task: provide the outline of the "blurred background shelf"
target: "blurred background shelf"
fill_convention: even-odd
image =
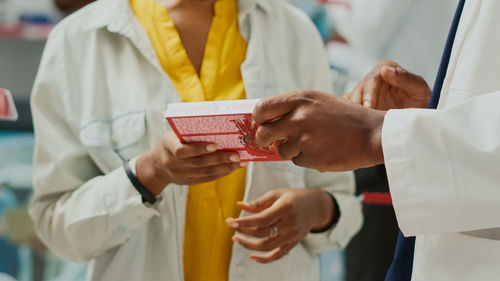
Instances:
[[[54,26],[54,24],[28,24],[25,23],[21,24],[16,24],[12,25],[4,24],[0,24],[0,39],[17,39],[33,41],[43,41],[47,39],[48,35]]]
[[[0,121],[0,130],[31,131],[33,127],[31,117],[29,106],[29,98],[41,57],[45,44],[45,40],[30,40],[20,37],[4,37],[0,36],[0,88],[6,88],[11,90],[19,115],[19,120],[15,122]]]

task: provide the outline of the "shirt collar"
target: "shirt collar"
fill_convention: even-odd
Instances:
[[[88,29],[97,29],[107,27],[108,30],[115,33],[122,33],[129,28],[130,28],[131,24],[135,17],[131,9],[129,0],[100,0],[94,4],[103,6],[94,10],[95,12],[89,20]],[[258,8],[259,8],[267,12],[270,8],[268,1],[272,0],[239,0],[239,23],[241,28],[250,13]]]

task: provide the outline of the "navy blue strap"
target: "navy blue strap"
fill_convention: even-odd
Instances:
[[[385,281],[410,281],[411,279],[413,264],[413,259],[415,243],[415,237],[411,237],[405,238],[400,231],[395,249],[394,260],[386,276]],[[455,37],[465,2],[465,0],[460,0],[459,4],[452,23],[440,65],[430,101],[429,108],[437,108],[444,81],[447,71]]]
[[[134,174],[131,169],[128,161],[124,161],[123,163],[123,167],[127,176],[129,180],[137,191],[141,194],[143,203],[148,203],[152,205],[156,203],[157,201],[156,197],[151,193],[149,191],[146,187],[144,187],[137,177]]]

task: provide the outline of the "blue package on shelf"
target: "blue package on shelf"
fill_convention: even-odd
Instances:
[[[34,24],[53,24],[54,22],[51,18],[51,17],[45,14],[22,14],[19,19],[21,23]]]

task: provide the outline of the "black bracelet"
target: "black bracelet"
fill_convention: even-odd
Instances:
[[[124,169],[127,176],[130,181],[137,191],[141,194],[142,198],[142,202],[145,203],[153,204],[157,202],[157,200],[155,196],[148,191],[134,174],[131,169],[128,161],[124,161],[123,164]]]
[[[315,231],[311,231],[311,233],[321,233],[326,231],[330,229],[332,226],[337,224],[340,218],[341,214],[341,212],[338,203],[336,199],[332,194],[328,193],[327,193],[331,198],[333,202],[334,206],[334,214],[335,216],[331,223],[326,227],[320,230]]]

